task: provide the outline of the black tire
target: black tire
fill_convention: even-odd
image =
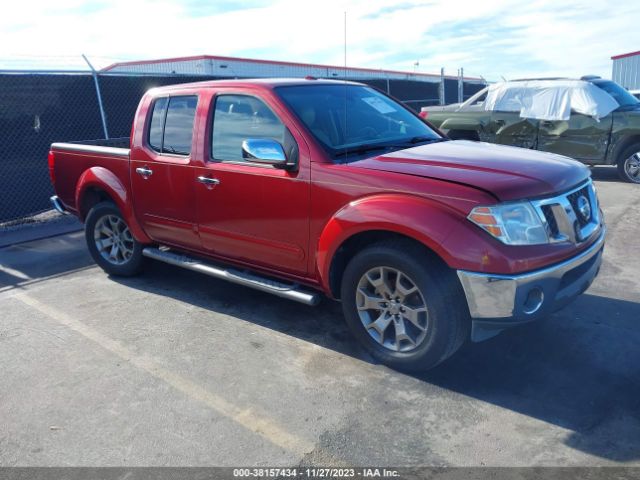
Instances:
[[[382,363],[396,369],[404,371],[423,371],[435,367],[456,352],[470,336],[470,319],[465,297],[460,283],[454,271],[450,269],[437,257],[425,248],[410,241],[395,240],[372,245],[354,256],[345,269],[341,286],[341,298],[345,320],[356,339],[371,355]],[[370,334],[371,328],[366,328],[358,310],[358,302],[363,303],[364,298],[358,290],[366,280],[364,275],[379,268],[384,266],[390,272],[397,270],[411,283],[415,284],[427,310],[424,319],[425,332],[420,343],[415,342],[415,347],[410,343],[406,351],[395,351],[382,344]],[[390,336],[395,338],[396,322],[392,320]],[[400,313],[401,319],[406,327],[414,327]],[[371,310],[375,314],[368,318],[379,315],[379,311]],[[370,315],[369,311],[364,312],[365,317]],[[421,332],[416,327],[414,332]]]
[[[636,142],[623,150],[617,161],[617,168],[619,177],[627,182],[639,184],[640,182],[640,142]],[[633,168],[635,164],[635,168]]]
[[[143,259],[142,252],[143,246],[132,236],[124,219],[118,208],[112,202],[101,202],[93,207],[87,216],[85,224],[85,236],[89,252],[97,264],[106,272],[111,275],[122,276],[133,276],[141,271]],[[103,254],[99,249],[97,235],[103,235],[96,233],[96,226],[101,222],[108,222],[117,218],[127,229],[113,230],[118,232],[119,244],[123,249],[118,248],[115,257],[108,258],[107,246]],[[105,235],[105,239],[115,237]],[[123,253],[126,249],[127,254]]]

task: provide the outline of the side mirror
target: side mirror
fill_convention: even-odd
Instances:
[[[272,165],[278,168],[287,168],[293,166],[288,163],[282,144],[272,139],[247,139],[242,142],[242,152],[243,158],[252,162]]]

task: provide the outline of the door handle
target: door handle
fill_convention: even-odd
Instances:
[[[220,182],[218,179],[204,176],[197,176],[197,181],[204,184],[208,186],[212,186],[220,184]]]
[[[136,167],[136,172],[144,177],[148,177],[152,175],[153,171],[150,169],[146,167],[138,167],[137,169]]]

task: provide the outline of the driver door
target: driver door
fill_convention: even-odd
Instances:
[[[203,247],[212,254],[236,261],[299,275],[306,275],[309,231],[310,186],[309,175],[309,155],[305,142],[297,132],[288,130],[277,107],[254,94],[241,92],[218,93],[211,100],[212,113],[206,133],[203,166],[194,170],[198,218],[198,227]],[[287,170],[253,162],[242,157],[242,140],[272,138],[283,144],[285,152],[298,158],[297,170]]]

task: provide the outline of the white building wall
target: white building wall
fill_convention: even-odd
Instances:
[[[640,54],[637,54],[613,60],[613,64],[612,79],[627,89],[640,89]]]
[[[264,78],[285,77],[301,78],[309,75],[320,78],[378,79],[401,80],[408,80],[435,83],[440,82],[440,75],[417,74],[398,72],[354,69],[325,66],[304,65],[255,62],[249,60],[231,59],[220,59],[214,58],[194,59],[127,64],[118,64],[108,70],[112,72],[117,72],[169,74],[202,75],[220,76],[231,78]],[[468,83],[485,83],[479,80],[464,79]]]

